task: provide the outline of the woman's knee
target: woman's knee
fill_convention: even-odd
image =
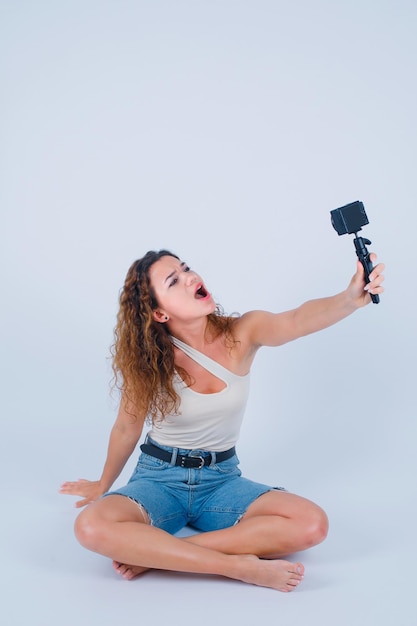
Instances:
[[[315,505],[305,522],[305,540],[308,547],[312,547],[324,541],[328,533],[329,523],[328,518],[324,510]]]
[[[77,539],[83,547],[89,548],[93,540],[97,533],[97,525],[91,517],[93,517],[89,513],[88,509],[81,512],[75,521],[74,528],[74,532]]]
[[[137,522],[146,524],[150,523],[149,517],[143,507],[123,496],[116,495],[107,497],[91,504],[79,514],[75,522],[74,531],[77,539],[81,545],[93,551],[101,552],[102,545],[106,545],[114,530],[122,522]]]
[[[92,513],[90,509],[86,509],[80,513],[75,522],[74,528],[75,536],[81,545],[91,550],[97,551],[100,543],[103,539],[103,525],[98,516]]]

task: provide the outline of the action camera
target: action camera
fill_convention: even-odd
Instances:
[[[338,235],[351,234],[356,233],[365,225],[369,224],[369,221],[367,217],[363,203],[359,201],[357,201],[331,211],[331,218],[332,224]]]
[[[369,276],[373,269],[373,266],[366,245],[371,244],[371,241],[362,237],[358,237],[357,233],[361,230],[363,226],[369,224],[363,203],[359,201],[356,201],[351,203],[330,211],[332,224],[338,235],[351,234],[355,234],[354,243],[357,256],[364,268],[366,283],[369,283]],[[380,299],[378,294],[370,294],[373,303],[379,303]]]

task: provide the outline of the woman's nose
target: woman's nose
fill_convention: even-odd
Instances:
[[[195,272],[191,271],[189,271],[186,275],[186,284],[189,286],[196,282],[197,282],[198,278],[197,274]]]

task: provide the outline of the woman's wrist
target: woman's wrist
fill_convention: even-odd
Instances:
[[[101,492],[104,493],[108,491],[111,487],[114,481],[110,481],[104,477],[101,477],[99,481],[98,481],[100,488]]]

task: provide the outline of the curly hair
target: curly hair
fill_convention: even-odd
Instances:
[[[153,264],[164,256],[180,257],[167,250],[149,251],[140,259],[135,261],[129,269],[119,299],[119,308],[114,334],[114,342],[111,349],[115,386],[122,392],[129,413],[136,417],[145,415],[150,422],[161,421],[167,414],[178,414],[180,399],[174,387],[175,374],[179,375],[187,385],[191,385],[191,376],[174,362],[174,347],[166,325],[154,320],[153,311],[159,306],[149,278],[149,271]],[[237,318],[224,315],[222,308],[218,304],[215,313],[209,314],[207,325],[214,339],[223,333],[227,345],[234,346],[233,325]]]

